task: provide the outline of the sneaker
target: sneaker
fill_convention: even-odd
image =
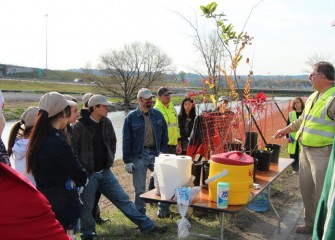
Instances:
[[[311,227],[304,225],[298,225],[296,228],[295,232],[297,233],[304,234],[312,234],[313,230],[313,227]]]
[[[171,212],[169,211],[163,211],[159,210],[157,214],[157,217],[161,219],[167,218],[171,216]]]
[[[146,232],[143,233],[148,234],[154,233],[161,234],[162,234],[166,232],[167,230],[167,226],[155,226],[154,228]]]

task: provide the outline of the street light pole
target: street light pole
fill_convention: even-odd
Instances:
[[[48,68],[48,49],[47,34],[47,24],[48,14],[45,15],[46,19],[46,71]]]

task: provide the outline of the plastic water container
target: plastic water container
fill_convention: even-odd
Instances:
[[[268,194],[266,190],[265,190],[262,192],[255,198],[249,203],[247,207],[252,210],[258,212],[265,212],[269,209],[269,205]]]
[[[252,189],[253,180],[254,164],[254,159],[250,156],[239,151],[225,152],[227,153],[216,154],[211,156],[210,163],[209,178],[221,172],[225,169],[227,169],[229,173],[225,176],[218,179],[208,184],[209,193],[209,197],[212,202],[217,202],[217,186],[218,182],[227,182],[230,184],[228,204],[231,205],[244,205],[249,201],[249,197]]]

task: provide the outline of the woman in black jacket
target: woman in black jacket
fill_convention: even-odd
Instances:
[[[56,92],[51,92],[42,96],[39,103],[39,112],[34,126],[30,135],[30,139],[27,151],[27,171],[32,173],[36,182],[36,186],[46,197],[49,201],[56,216],[56,218],[66,230],[71,230],[77,221],[81,216],[81,203],[78,192],[79,188],[83,186],[87,183],[87,173],[81,166],[71,147],[68,143],[66,137],[62,131],[68,124],[71,113],[70,105],[74,102],[66,100],[63,95]]]
[[[178,116],[178,122],[181,138],[180,137],[182,144],[182,155],[186,155],[186,152],[189,141],[189,138],[194,124],[194,120],[196,116],[196,112],[195,105],[193,99],[186,97],[182,102],[180,110]]]

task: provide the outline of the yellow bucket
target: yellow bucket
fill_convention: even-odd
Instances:
[[[213,202],[217,202],[217,182],[228,182],[230,185],[228,200],[228,205],[243,205],[248,203],[249,198],[252,188],[253,181],[254,161],[252,157],[239,151],[232,151],[224,153],[212,155],[210,161],[209,178],[221,172],[225,169],[228,169],[228,174],[208,184],[209,194],[210,200]]]

